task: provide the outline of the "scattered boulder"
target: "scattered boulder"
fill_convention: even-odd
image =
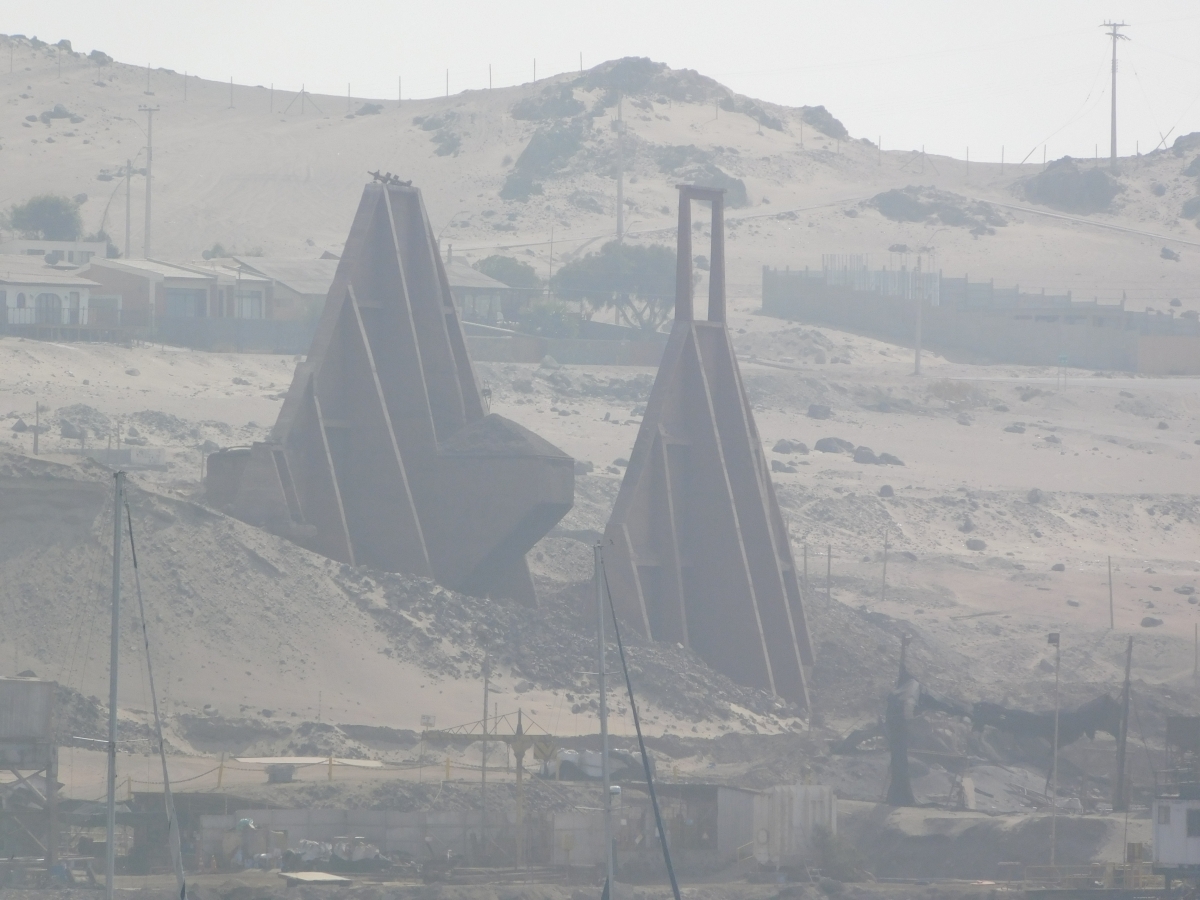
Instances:
[[[1078,600],[1070,599],[1066,601],[1068,606],[1077,607],[1081,606]]]
[[[574,464],[574,473],[577,475],[586,475],[594,471],[595,466],[591,461],[575,459]]]
[[[973,423],[973,419],[966,413],[960,413],[956,418],[956,422],[961,425],[969,426]]]
[[[807,417],[815,419],[827,419],[831,418],[832,412],[830,406],[819,404],[810,404],[807,411]]]
[[[540,363],[540,368],[556,370],[562,367],[550,354],[543,357]]]
[[[1167,260],[1178,262],[1181,260],[1180,254],[1168,247],[1165,246],[1161,248],[1160,257]]]
[[[60,436],[65,439],[74,440],[80,440],[85,436],[85,432],[69,420],[63,419],[60,423]]]
[[[1055,572],[1061,572],[1065,571],[1065,565],[1061,563],[1057,563],[1051,566],[1051,570]]]
[[[18,433],[23,433],[30,430],[28,425],[22,419],[18,418],[12,427],[11,431]]]
[[[1053,444],[1061,444],[1061,439],[1057,435],[1051,434],[1043,437],[1045,442]]]
[[[1005,432],[1019,434],[1024,434],[1026,430],[1024,423],[1018,423],[1014,423],[1008,426],[1004,430]]]
[[[1071,157],[1065,157],[1049,164],[1046,169],[1024,182],[1024,193],[1028,200],[1062,211],[1086,214],[1101,212],[1109,209],[1111,202],[1121,190],[1119,183],[1102,169],[1088,167],[1083,170]]]
[[[1162,430],[1168,430],[1169,426],[1167,422],[1161,421],[1156,425],[1157,429]]]
[[[1026,500],[1030,503],[1035,504],[1041,503],[1044,499],[1044,494],[1040,489],[1034,488],[1028,492]]]
[[[779,439],[772,448],[772,452],[780,454],[794,454],[807,455],[809,452],[807,445],[801,442],[784,439]]]
[[[771,462],[771,471],[777,473],[796,473],[797,469],[794,465],[788,464],[774,458]]]
[[[890,485],[882,485],[879,490],[879,496],[887,498],[894,496],[894,488]]]
[[[987,546],[985,541],[977,538],[966,540],[966,548],[973,551],[981,551],[985,550]]]
[[[853,453],[855,449],[855,445],[848,441],[834,437],[826,437],[818,440],[814,445],[814,449],[820,452],[833,453]]]
[[[1183,585],[1172,589],[1175,593],[1187,596],[1191,596],[1195,594],[1197,589],[1192,585]]]
[[[958,530],[963,533],[969,533],[975,530],[975,524],[969,515],[966,515]]]
[[[233,384],[238,385],[249,386],[250,382],[246,379],[239,377],[235,377],[231,380]]]
[[[878,464],[883,465],[905,466],[905,463],[897,457],[889,453],[880,453],[877,459]]]
[[[125,369],[125,374],[131,376],[140,376],[140,371],[136,368],[131,368],[133,367]]]
[[[627,467],[629,464],[629,460],[625,458],[618,458],[614,460],[613,465],[619,467]]]
[[[879,460],[875,453],[869,448],[865,446],[859,446],[853,452],[853,458],[854,462],[862,464],[878,464]]]
[[[517,392],[522,393],[532,393],[534,388],[532,379],[526,378],[517,378],[512,383],[512,389]]]
[[[1145,616],[1140,623],[1141,627],[1148,628],[1161,626],[1163,624],[1163,620],[1159,618],[1149,616]]]

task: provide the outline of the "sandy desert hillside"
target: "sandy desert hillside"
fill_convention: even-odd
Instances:
[[[632,240],[673,242],[676,183],[691,179],[727,187],[731,329],[797,559],[808,559],[815,713],[807,723],[775,698],[730,683],[682,648],[634,642],[631,652],[649,730],[684,773],[763,785],[816,772],[850,796],[876,800],[884,757],[829,758],[826,743],[877,717],[907,634],[912,669],[940,692],[1045,710],[1055,683],[1045,632],[1062,631],[1064,696],[1073,704],[1120,687],[1127,636],[1136,636],[1134,679],[1151,745],[1169,711],[1197,712],[1192,644],[1200,621],[1200,408],[1196,380],[960,363],[928,354],[918,379],[908,348],[757,315],[761,265],[819,266],[821,253],[867,253],[880,265],[930,254],[945,272],[1174,312],[1200,308],[1200,228],[1183,214],[1197,194],[1199,140],[1124,162],[1112,181],[1085,163],[983,165],[879,147],[845,131],[821,106],[787,109],[736,95],[701,75],[630,59],[527,85],[418,101],[310,97],[241,85],[185,80],[181,73],[142,69],[15,40],[15,72],[0,74],[0,207],[44,191],[82,195],[85,225],[124,240],[123,164],[145,165],[139,104],[154,103],[155,255],[189,260],[213,244],[289,257],[340,251],[368,169],[392,171],[422,187],[435,233],[471,260],[502,251],[545,268],[597,248],[614,232],[617,97],[625,124],[626,220]],[[494,408],[595,467],[577,477],[575,508],[529,555],[543,606],[535,611],[459,596],[423,580],[340,566],[210,509],[200,481],[202,453],[263,438],[274,421],[299,357],[208,353],[154,345],[54,344],[0,337],[0,671],[34,670],[71,688],[77,726],[97,729],[107,679],[106,546],[111,534],[110,472],[78,456],[80,427],[93,447],[121,434],[166,450],[167,468],[133,473],[131,499],[153,646],[174,746],[180,753],[381,753],[369,735],[405,733],[396,754],[411,753],[422,714],[450,724],[478,719],[483,652],[492,652],[500,712],[521,708],[549,731],[579,735],[596,731],[588,586],[594,542],[608,518],[655,373],[637,368],[477,363]],[[921,735],[931,748],[1037,770],[1039,748],[991,743],[948,720]],[[131,728],[148,722],[135,624],[128,619],[122,712]],[[1108,770],[1112,741],[1074,748],[1068,780]],[[133,178],[133,253],[140,254],[143,178]],[[1101,208],[1053,209],[1080,203],[1079,179],[1109,197]],[[893,465],[858,462],[846,446],[892,455]],[[34,415],[49,427],[32,459]],[[839,438],[843,452],[816,450],[824,438]],[[830,407],[828,419],[807,416],[811,404]]]
[[[472,260],[499,250],[530,260],[543,271],[603,244],[615,231],[618,105],[624,124],[626,227],[634,239],[670,243],[675,211],[674,184],[691,180],[727,187],[730,293],[747,299],[758,295],[761,266],[819,266],[822,253],[870,254],[876,264],[905,262],[888,251],[902,245],[947,273],[1115,302],[1163,308],[1172,297],[1195,309],[1200,239],[1195,219],[1200,141],[1184,137],[1158,152],[1122,161],[1120,174],[1100,191],[1101,204],[1025,184],[1042,171],[1041,158],[1014,166],[1028,148],[1007,147],[1007,166],[923,155],[918,148],[878,149],[875,136],[851,135],[824,107],[785,108],[732,93],[712,79],[642,59],[622,60],[524,85],[423,100],[330,97],[206,81],[164,69],[148,70],[15,38],[0,38],[0,51],[13,50],[14,72],[0,72],[0,206],[43,192],[88,196],[83,208],[86,229],[104,228],[124,249],[124,165],[145,166],[145,105],[154,105],[154,255],[189,260],[214,244],[276,256],[306,256],[340,249],[367,170],[392,171],[422,187],[439,239]],[[132,253],[141,255],[145,179],[135,174],[132,190]],[[924,188],[907,203],[871,203],[883,191]],[[1180,259],[1162,258],[1164,245]]]

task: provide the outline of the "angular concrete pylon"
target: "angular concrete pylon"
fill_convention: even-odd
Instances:
[[[573,459],[538,436],[501,416],[487,413],[419,189],[393,183],[374,183],[366,186],[308,358],[300,364],[268,441],[255,444],[240,464],[209,467],[229,481],[213,493],[233,497],[226,510],[339,561],[431,577],[448,588],[536,603],[525,554],[569,510],[573,502]]]
[[[741,683],[767,690],[808,708],[806,669],[813,659],[803,603],[790,544],[726,324],[723,216],[723,191],[680,185],[675,320],[606,533],[605,571],[615,603],[622,616],[646,637],[690,646],[713,667]],[[693,312],[691,201],[706,201],[713,205],[708,321],[696,321]]]

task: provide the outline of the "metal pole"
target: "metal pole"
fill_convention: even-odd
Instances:
[[[1111,94],[1111,132],[1110,165],[1114,171],[1117,167],[1117,73],[1118,69],[1117,54],[1117,42],[1127,38],[1119,33],[1119,29],[1126,27],[1126,23],[1119,23],[1108,21],[1101,26],[1109,29],[1112,42],[1112,53],[1111,76],[1112,81]]]
[[[609,760],[609,750],[606,695],[605,610],[602,576],[603,561],[601,544],[597,542],[594,548],[594,584],[596,595],[598,618],[597,646],[598,656],[599,715],[601,739],[604,823],[606,851],[606,883],[609,900],[615,900],[613,844]]]
[[[827,568],[826,589],[827,601],[831,600],[831,561],[832,555],[831,548],[831,544],[827,544]]]
[[[1060,658],[1061,650],[1060,635],[1056,632],[1052,636],[1056,649],[1055,674],[1055,701],[1053,750],[1051,780],[1051,796],[1052,812],[1050,846],[1050,865],[1055,866],[1056,834],[1057,795],[1057,777],[1059,735],[1060,677]]]
[[[120,594],[121,590],[120,571],[122,531],[121,512],[124,501],[124,471],[117,471],[115,475],[113,538],[110,662],[108,757],[107,780],[106,835],[105,883],[106,900],[113,900],[115,861],[115,825],[117,708],[118,684],[119,624]]]
[[[624,125],[622,115],[622,97],[618,95],[616,131],[617,129],[617,241],[622,243],[624,234],[624,183],[623,160],[623,133]]]
[[[1128,716],[1130,707],[1131,687],[1131,668],[1133,640],[1131,635],[1128,640],[1124,685],[1122,695],[1122,710],[1119,728],[1117,751],[1117,774],[1113,800],[1113,811],[1128,812],[1128,799],[1125,787],[1128,726]]]
[[[487,782],[486,778],[487,770],[488,742],[488,711],[489,693],[490,657],[485,653],[482,670],[484,682],[482,729],[483,733],[481,779],[481,826],[482,848],[484,858],[487,859],[487,840],[486,823],[487,801]]]

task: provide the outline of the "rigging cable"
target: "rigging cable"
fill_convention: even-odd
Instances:
[[[614,626],[614,634],[618,648],[631,705],[631,710],[638,740],[649,793],[655,817],[656,825],[665,863],[671,884],[674,900],[682,900],[671,860],[667,837],[663,825],[648,754],[645,746],[631,680],[622,642],[613,600],[608,587],[601,555],[601,578],[609,604]]]
[[[180,900],[187,900],[186,884],[183,871],[178,821],[175,814],[169,780],[162,725],[154,684],[149,641],[135,545],[130,505],[126,500],[125,505],[130,541],[132,559],[146,659],[153,713],[156,727],[163,773],[164,800],[168,822],[168,841],[179,889]]]

